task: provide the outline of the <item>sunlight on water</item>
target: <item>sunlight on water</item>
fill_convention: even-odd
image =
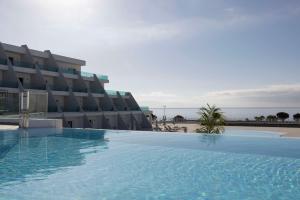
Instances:
[[[243,199],[300,199],[300,140],[275,137],[270,137],[267,132],[266,137],[214,135],[216,136],[189,134],[162,134],[146,132],[113,131],[66,129],[62,131],[47,129],[37,129],[21,133],[12,131],[0,133],[0,199],[222,199],[226,200]],[[237,134],[232,132],[227,134]]]

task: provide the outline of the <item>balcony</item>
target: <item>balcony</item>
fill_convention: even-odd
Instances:
[[[102,94],[105,92],[99,88],[90,88],[90,92],[93,93]]]
[[[94,77],[94,74],[89,72],[81,71],[80,72],[81,76],[83,77],[90,78]],[[100,80],[104,81],[108,81],[108,76],[106,75],[97,75],[96,73],[97,78]]]
[[[46,86],[44,85],[35,85],[28,83],[23,83],[22,85],[24,89],[32,89],[41,90],[45,90],[46,88]]]
[[[60,68],[62,73],[70,74],[75,75],[77,75],[77,71],[75,69],[69,68]]]
[[[33,64],[25,62],[19,61],[13,61],[11,64],[14,66],[28,68],[35,69],[35,66]],[[0,59],[0,64],[5,65],[9,64],[8,63],[6,59]]]
[[[111,90],[105,90],[108,95],[111,96],[117,96],[117,91]]]
[[[52,66],[43,65],[39,65],[40,69],[43,70],[55,72],[58,72],[58,67]]]
[[[73,91],[74,92],[86,93],[89,91],[85,88],[74,88],[72,89]]]
[[[140,109],[144,112],[146,112],[150,111],[150,110],[148,106],[140,106]]]
[[[97,75],[97,76],[99,80],[108,81],[108,76],[106,75]]]
[[[14,81],[10,81],[2,80],[0,82],[0,87],[5,87],[14,88],[18,88],[18,82]]]
[[[58,91],[69,91],[69,87],[68,86],[64,86],[54,85],[56,86],[48,84],[48,86],[51,90]]]
[[[121,96],[126,96],[127,92],[123,91],[108,90],[105,90],[108,95],[113,96],[117,96],[117,93],[118,91]]]
[[[3,65],[7,65],[7,60],[5,59],[0,59],[0,64]]]
[[[94,74],[92,73],[87,72],[83,71],[80,71],[81,76],[84,77],[89,78],[93,78],[94,76]]]
[[[98,111],[98,107],[94,106],[96,107],[87,106],[83,106],[82,108],[84,111],[93,112],[97,112]]]
[[[35,69],[35,66],[33,64],[25,62],[14,61],[12,64],[14,66],[26,68]]]

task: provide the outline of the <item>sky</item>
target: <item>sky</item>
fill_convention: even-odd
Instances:
[[[110,80],[105,88],[125,91],[131,91],[140,105],[147,105],[151,107],[199,107],[207,103],[214,104],[224,107],[300,107],[300,0],[150,0],[0,0],[0,41],[6,43],[17,45],[27,44],[29,48],[40,50],[50,49],[52,53],[86,60],[87,64],[82,70],[95,73],[108,75]]]

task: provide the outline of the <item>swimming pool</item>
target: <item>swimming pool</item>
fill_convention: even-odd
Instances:
[[[0,132],[0,199],[121,199],[206,199],[228,200],[243,199],[300,199],[300,139],[291,139],[272,136],[268,133],[263,137],[252,136],[248,134],[239,136],[236,132],[223,135],[210,135],[141,132],[69,129],[34,129],[26,131],[10,131]]]

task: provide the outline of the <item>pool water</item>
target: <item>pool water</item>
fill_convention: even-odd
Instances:
[[[260,137],[254,132],[254,137],[250,134],[239,134],[235,132],[222,135],[211,135],[118,131],[67,129],[34,129],[26,131],[10,131],[0,132],[0,199],[99,199],[169,199],[238,200],[243,199],[252,200],[268,199],[272,200],[281,199],[300,199],[300,139],[290,139],[262,133]]]

